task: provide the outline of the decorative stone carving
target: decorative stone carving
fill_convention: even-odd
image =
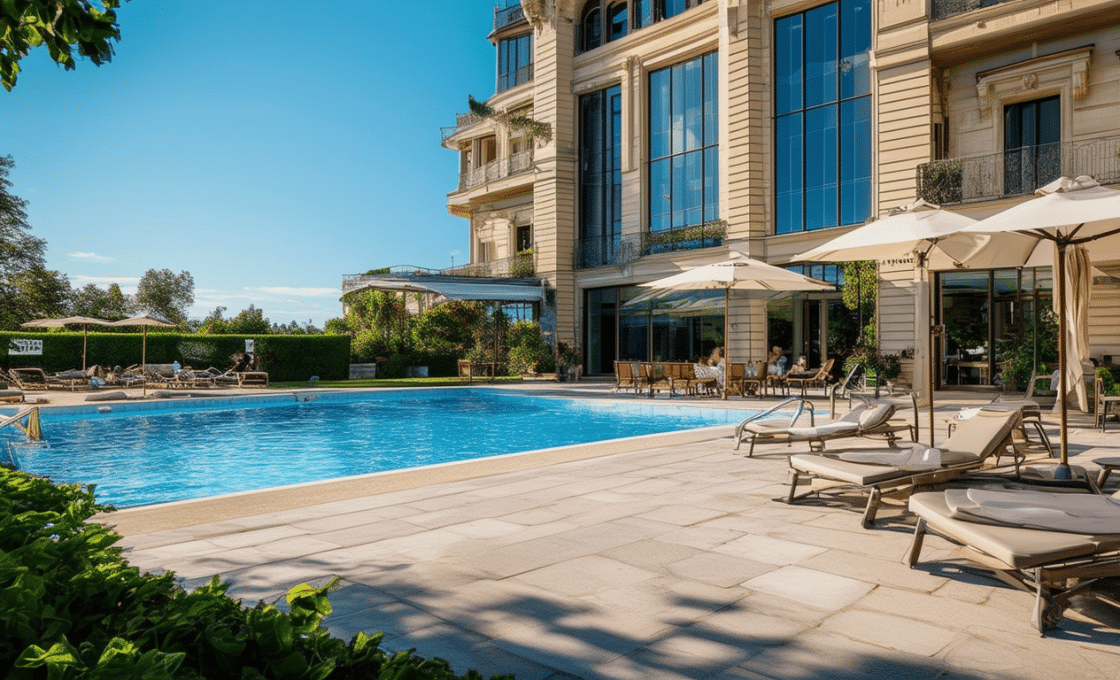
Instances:
[[[552,25],[553,15],[553,0],[521,0],[522,9],[527,19],[534,28],[539,32],[545,24]]]
[[[978,73],[975,78],[981,115],[987,115],[993,104],[1020,96],[1022,92],[1038,90],[1042,93],[1066,90],[1075,101],[1085,98],[1088,93],[1089,69],[1094,45],[1078,48],[1036,58]]]

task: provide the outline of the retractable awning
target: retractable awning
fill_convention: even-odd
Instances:
[[[364,280],[361,285],[348,292],[367,289],[423,293],[440,295],[452,300],[504,302],[542,302],[544,287],[536,281],[523,283],[507,279],[492,279],[438,276],[375,276]]]

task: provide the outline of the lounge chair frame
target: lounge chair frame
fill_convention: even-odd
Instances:
[[[1103,550],[1085,555],[1063,556],[1051,559],[1041,558],[1036,561],[1024,560],[1018,564],[1008,563],[969,543],[977,541],[977,532],[990,534],[996,541],[1001,536],[1029,539],[1033,533],[1058,539],[1069,534],[1008,526],[982,525],[928,511],[918,517],[912,544],[902,563],[912,568],[918,563],[926,534],[933,533],[958,546],[949,557],[980,566],[982,571],[1019,590],[1037,595],[1031,613],[1031,623],[1042,635],[1054,628],[1062,619],[1064,610],[1073,597],[1089,595],[1120,609],[1120,601],[1093,589],[1100,579],[1120,576],[1120,534],[1102,542]],[[911,501],[928,508],[937,508],[937,495],[944,499],[944,492],[917,494]],[[966,533],[959,530],[961,524],[973,525]],[[1085,543],[1095,542],[1097,537],[1082,536]],[[962,535],[971,535],[972,539],[964,539]]]
[[[836,495],[853,493],[866,494],[868,498],[860,522],[865,529],[874,525],[879,507],[884,496],[907,496],[917,488],[949,482],[968,472],[981,469],[993,455],[998,466],[1001,456],[1008,452],[1012,457],[1016,476],[1025,456],[1015,445],[1013,431],[1021,425],[1021,414],[1016,411],[999,411],[1007,415],[1007,421],[990,443],[971,460],[925,470],[907,471],[890,466],[851,462],[840,460],[837,454],[810,456],[790,456],[788,505],[810,497],[818,497],[823,493]],[[809,490],[798,493],[798,488],[808,486]],[[865,479],[862,483],[853,480],[858,477]],[[816,466],[812,465],[817,460],[825,462]]]
[[[891,422],[897,410],[894,404],[876,402],[868,398],[862,398],[863,403],[829,425],[844,424],[848,425],[837,428],[825,426],[813,432],[788,430],[796,428],[796,419],[784,428],[776,428],[768,430],[751,429],[749,425],[755,419],[749,419],[739,424],[735,434],[735,447],[737,451],[743,441],[750,441],[747,457],[753,457],[754,445],[760,441],[785,442],[788,446],[795,442],[808,442],[811,451],[818,452],[823,451],[828,440],[856,437],[873,437],[882,436],[893,445],[900,431],[908,431],[912,441],[916,441],[916,428],[907,423]],[[890,407],[882,416],[869,424],[863,425],[858,421],[868,410],[881,405]],[[791,400],[799,401],[808,406],[810,417],[810,426],[806,430],[816,427],[812,402],[802,397],[790,397]],[[799,414],[806,409],[801,408]]]

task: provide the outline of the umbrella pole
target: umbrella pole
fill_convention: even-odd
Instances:
[[[87,349],[88,329],[86,324],[83,324],[83,363],[82,368],[84,372],[87,368]]]
[[[728,395],[728,382],[731,371],[730,354],[729,350],[730,346],[729,329],[729,318],[730,308],[729,301],[730,287],[725,287],[725,311],[724,334],[724,361],[725,365],[723,390],[722,399],[727,401]]]
[[[1066,336],[1068,324],[1066,317],[1066,246],[1064,242],[1059,241],[1057,245],[1058,261],[1059,328],[1058,349],[1059,364],[1060,368],[1059,375],[1060,429],[1060,463],[1055,472],[1055,479],[1071,479],[1072,477],[1068,462],[1068,429],[1067,396]]]
[[[142,353],[142,396],[146,396],[146,325],[143,328]]]

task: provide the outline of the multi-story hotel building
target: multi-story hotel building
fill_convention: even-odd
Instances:
[[[838,294],[804,293],[767,301],[733,293],[726,339],[722,304],[683,314],[629,302],[642,291],[637,284],[741,253],[776,265],[918,197],[980,219],[1026,198],[1039,186],[1061,175],[1091,175],[1106,185],[1120,182],[1120,0],[507,0],[497,6],[490,41],[497,47],[497,92],[485,102],[494,115],[461,114],[442,142],[459,155],[458,185],[448,195],[448,209],[470,229],[471,268],[500,277],[529,265],[548,288],[543,315],[557,339],[582,345],[588,374],[611,372],[613,359],[689,359],[725,342],[734,358],[762,358],[773,343],[816,363],[831,352],[843,310]],[[1051,297],[1050,268],[944,271],[931,277],[936,322],[945,324],[939,382],[988,385],[998,379],[1000,342],[1021,337],[1034,312]],[[884,351],[926,350],[930,317],[915,302],[920,277],[909,259],[879,263],[877,330]],[[1120,354],[1120,253],[1093,252],[1097,268],[1090,326],[1094,358]],[[836,265],[792,264],[817,278],[836,281]]]

